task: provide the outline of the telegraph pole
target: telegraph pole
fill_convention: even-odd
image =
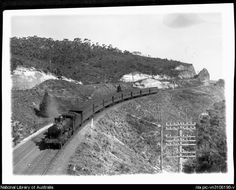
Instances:
[[[188,122],[178,122],[176,123],[166,123],[166,130],[173,131],[177,131],[177,136],[170,135],[166,135],[166,142],[167,140],[166,146],[173,147],[177,146],[178,150],[174,155],[166,155],[166,157],[171,157],[178,158],[178,172],[182,172],[182,158],[189,158],[196,157],[196,150],[194,151],[184,151],[183,146],[192,146],[196,147],[196,138],[195,134],[193,135],[183,135],[183,131],[191,131],[196,130],[196,126],[195,128],[196,123]]]
[[[160,169],[162,173],[163,169],[163,146],[164,142],[163,144],[164,140],[164,136],[163,131],[164,133],[163,126],[162,124],[161,127],[161,141],[160,145],[161,149],[160,158]]]
[[[163,170],[163,155],[164,139],[164,131],[162,123],[161,125],[162,117],[162,113],[160,109],[159,105],[157,105],[158,121],[160,123],[159,127],[161,128],[161,133],[160,131],[161,135],[161,139],[160,146],[161,150],[160,155],[160,169],[162,173]]]
[[[182,162],[181,158],[182,154],[181,155],[182,147],[181,142],[179,142],[178,151],[179,151],[178,164],[178,172],[179,172],[183,171],[181,169]],[[182,135],[182,131],[179,126],[178,131],[178,135],[181,139]]]
[[[187,120],[187,115],[186,118],[186,122],[167,122],[165,126],[165,128],[162,124],[162,113],[160,109],[159,104],[157,107],[158,119],[158,123],[151,122],[133,115],[131,113],[130,116],[131,116],[138,119],[138,120],[142,120],[146,122],[154,125],[160,128],[160,132],[161,136],[160,145],[161,150],[160,151],[160,170],[162,173],[163,169],[164,157],[169,157],[178,158],[178,172],[182,172],[183,158],[196,158],[196,131],[195,133],[196,127],[196,123],[191,121],[189,123]],[[164,139],[166,143],[165,146],[168,147],[177,147],[178,151],[175,154],[171,155],[167,155],[164,151]],[[195,151],[186,151],[182,148],[186,146],[193,146],[195,147]],[[166,131],[176,131],[175,135],[164,135],[165,130]],[[192,135],[185,134],[186,131],[191,131]],[[180,111],[179,114],[180,116]]]

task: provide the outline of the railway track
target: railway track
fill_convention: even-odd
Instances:
[[[50,167],[53,163],[54,161],[57,157],[60,152],[58,149],[53,155],[53,156],[51,159],[49,156],[50,159],[47,164],[46,166],[40,174],[43,175],[45,175],[48,171]]]
[[[59,150],[53,150],[49,149],[44,151],[43,151],[41,155],[37,157],[34,161],[24,172],[25,175],[43,175],[49,166],[55,158],[59,152]]]
[[[45,135],[43,133],[33,138],[33,141],[29,141],[28,143],[25,143],[24,148],[20,147],[18,148],[19,150],[17,151],[19,155],[17,157],[13,158],[14,168],[14,174],[21,175],[46,175],[50,169],[53,165],[54,162],[67,145],[68,144],[69,144],[72,139],[71,137],[64,145],[61,149],[48,149],[40,150],[40,145],[34,145],[37,143],[41,142]],[[30,151],[26,153],[24,149],[30,149],[28,148],[32,149]],[[81,130],[82,130],[85,125],[78,129],[77,133]],[[31,161],[27,162],[27,157]]]

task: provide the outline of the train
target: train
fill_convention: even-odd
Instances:
[[[150,95],[158,92],[158,88],[154,87],[152,88],[146,88],[140,89],[126,90],[108,95],[102,98],[98,99],[91,100],[84,105],[81,109],[75,110],[70,110],[67,112],[62,114],[54,119],[54,122],[52,126],[48,128],[44,141],[49,148],[54,147],[58,147],[60,150],[66,142],[72,137],[79,128],[81,128],[84,122],[92,117],[97,113],[108,107],[124,101],[125,101],[139,97]]]

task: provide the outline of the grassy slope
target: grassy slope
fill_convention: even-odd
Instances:
[[[207,87],[200,87],[199,89],[189,90],[178,90],[170,92],[161,92],[155,95],[150,96],[137,99],[121,106],[121,107],[108,113],[98,121],[95,128],[91,128],[90,132],[85,135],[86,136],[81,144],[79,144],[76,151],[72,157],[68,166],[68,173],[75,175],[112,174],[135,173],[153,173],[158,172],[160,151],[160,146],[158,143],[160,139],[160,134],[158,129],[154,126],[146,123],[142,123],[138,120],[132,117],[130,114],[137,116],[150,121],[157,121],[160,114],[159,109],[162,113],[162,119],[161,124],[163,125],[168,121],[183,121],[186,115],[194,121],[197,121],[199,114],[203,112],[215,102],[224,99],[223,89],[215,86],[211,86]],[[178,160],[172,159],[165,159],[164,168],[165,170],[173,172],[177,170],[176,164]],[[174,149],[170,150],[165,147],[165,151],[170,152],[175,151]],[[75,165],[76,171],[72,171]],[[186,114],[186,108],[188,109]]]

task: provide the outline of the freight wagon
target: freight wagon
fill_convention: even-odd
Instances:
[[[68,113],[63,114],[56,118],[55,119],[54,124],[48,129],[47,134],[45,138],[45,142],[49,147],[54,146],[61,148],[82,125],[86,120],[90,119],[93,115],[102,110],[108,107],[121,102],[131,99],[139,97],[157,93],[159,89],[155,88],[145,88],[143,89],[138,89],[122,91],[120,92],[105,96],[104,98],[96,100],[92,100],[90,101],[79,110],[69,110]]]

